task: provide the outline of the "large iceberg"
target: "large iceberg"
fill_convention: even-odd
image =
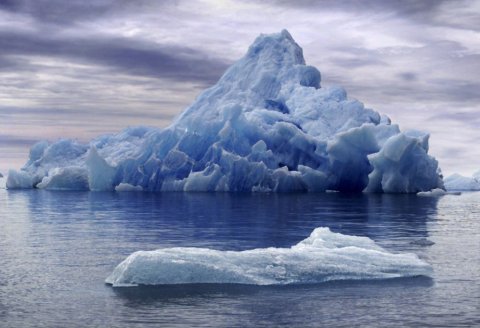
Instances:
[[[133,253],[117,266],[105,282],[115,287],[126,286],[176,284],[201,283],[218,283],[263,285],[308,284],[337,280],[381,279],[432,275],[432,268],[414,254],[393,254],[376,245],[374,241],[366,237],[350,236],[332,232],[327,228],[316,228],[309,237],[290,248],[270,248],[241,251],[222,251],[204,248],[170,248],[151,251],[140,251]]]
[[[7,188],[25,188],[113,190],[118,186],[130,185],[146,191],[311,191],[320,192],[324,190],[414,193],[444,187],[437,161],[428,154],[428,133],[416,131],[403,132],[385,116],[365,107],[361,102],[349,98],[342,87],[320,87],[321,74],[316,68],[305,64],[301,48],[297,45],[286,30],[278,34],[260,35],[250,47],[245,56],[229,68],[215,86],[206,90],[168,127],[163,130],[143,127],[129,128],[119,134],[102,136],[85,145],[67,139],[51,144],[43,141],[32,147],[29,160],[20,172],[9,172]]]
[[[445,188],[450,191],[480,191],[480,170],[479,172],[474,173],[472,177],[466,177],[459,174],[454,174],[449,176],[445,178],[444,183],[445,181]]]

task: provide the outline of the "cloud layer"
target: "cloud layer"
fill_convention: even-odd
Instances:
[[[322,71],[323,85],[339,84],[344,86],[352,97],[358,98],[368,106],[388,115],[404,129],[412,128],[425,129],[431,132],[431,153],[438,158],[445,173],[459,172],[468,174],[480,168],[480,148],[474,146],[479,139],[480,101],[478,74],[480,68],[480,1],[414,1],[406,0],[384,1],[377,0],[357,1],[294,1],[272,0],[263,2],[249,1],[137,1],[108,0],[92,1],[28,0],[0,1],[0,150],[4,155],[0,161],[0,172],[26,159],[30,142],[45,138],[75,137],[85,141],[101,133],[117,131],[126,126],[139,124],[165,126],[192,101],[201,90],[215,82],[226,68],[246,51],[247,47],[259,33],[272,33],[286,27],[303,48],[307,62]]]

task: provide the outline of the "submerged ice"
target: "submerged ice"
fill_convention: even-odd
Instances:
[[[385,116],[365,107],[361,102],[349,98],[342,87],[320,87],[321,75],[317,69],[305,64],[301,49],[286,30],[278,34],[259,36],[242,59],[230,67],[216,84],[202,93],[169,127],[162,130],[143,127],[129,128],[119,134],[102,136],[85,145],[66,139],[55,143],[40,142],[32,147],[29,160],[20,172],[9,171],[7,188],[28,188],[98,190],[200,191],[326,191],[417,192],[443,187],[437,161],[428,154],[428,133],[416,131],[403,132]]]
[[[307,284],[338,280],[380,279],[431,275],[432,268],[414,254],[397,254],[389,253],[367,237],[351,236],[332,232],[327,228],[316,228],[308,238],[289,248],[269,248],[240,251],[222,251],[204,248],[169,248],[152,251],[140,251],[133,253],[117,266],[105,282],[115,287],[124,286],[198,283],[229,283],[262,285]]]

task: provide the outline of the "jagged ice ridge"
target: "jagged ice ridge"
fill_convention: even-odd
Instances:
[[[365,107],[361,102],[349,98],[342,87],[320,88],[321,72],[305,63],[301,49],[285,29],[280,34],[260,35],[250,47],[246,55],[227,70],[216,85],[206,90],[165,130],[143,127],[128,128],[119,134],[102,136],[85,145],[71,140],[61,140],[52,144],[42,141],[32,146],[29,160],[20,171],[9,170],[7,188],[39,188],[63,190],[119,190],[174,191],[264,191],[282,192],[301,191],[321,192],[326,190],[411,193],[443,187],[437,161],[428,154],[428,133],[416,131],[403,132],[385,116]]]

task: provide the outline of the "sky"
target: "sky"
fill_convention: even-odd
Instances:
[[[272,33],[287,29],[303,50],[307,64],[317,67],[322,75],[322,86],[342,85],[349,96],[388,116],[404,130],[418,129],[430,132],[430,154],[438,159],[445,176],[455,173],[470,175],[480,168],[480,1],[402,0],[293,1],[279,0],[256,1],[174,0],[157,1],[137,0],[0,0],[0,172],[5,174],[8,168],[20,168],[27,160],[30,146],[39,140],[55,141],[61,138],[70,138],[85,142],[101,134],[117,132],[128,126],[143,125],[165,127],[205,89],[216,82],[228,66],[243,56],[249,46],[260,33]]]

